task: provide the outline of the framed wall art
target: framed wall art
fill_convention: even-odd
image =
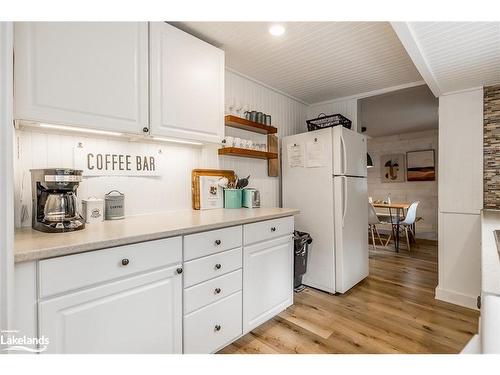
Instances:
[[[387,183],[392,182],[405,182],[405,154],[391,154],[381,156],[381,182]]]
[[[436,177],[435,168],[435,153],[433,149],[429,150],[424,150],[407,152],[407,181],[434,181]]]

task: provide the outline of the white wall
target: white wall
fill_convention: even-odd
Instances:
[[[143,151],[157,155],[161,170],[161,177],[102,177],[86,178],[79,189],[78,194],[80,198],[95,195],[101,197],[111,189],[118,189],[126,195],[126,215],[135,215],[161,211],[191,209],[191,170],[195,168],[210,168],[233,169],[240,176],[251,175],[251,185],[261,190],[262,206],[278,206],[280,199],[279,178],[267,176],[267,161],[224,156],[218,157],[217,152],[218,144],[201,148],[170,144],[159,144],[123,141],[83,135],[66,135],[19,129],[16,133],[18,148],[16,164],[16,202],[15,206],[16,226],[31,226],[31,219],[29,215],[21,224],[21,206],[25,205],[31,214],[31,178],[29,170],[33,168],[62,167],[74,168],[74,150],[81,142],[83,147],[94,146],[109,150]],[[232,72],[226,71],[226,98],[233,98],[254,108],[272,115],[273,123],[278,129],[279,137],[298,132],[305,123],[306,106],[288,97]],[[254,134],[228,128],[228,133],[237,134],[241,137],[253,138]]]
[[[278,128],[278,138],[307,131],[305,122],[307,106],[289,97],[263,86],[232,71],[226,71],[226,88],[225,92],[226,102],[235,101],[245,105],[252,109],[272,115],[272,125]],[[219,158],[219,167],[223,169],[232,169],[240,176],[251,175],[251,185],[261,190],[261,204],[268,206],[278,206],[280,202],[280,177],[267,177],[267,162],[263,160],[242,158],[231,156],[224,156]],[[235,136],[260,142],[265,142],[266,136],[259,135],[241,130],[228,128],[226,131],[227,135]]]
[[[480,293],[480,265],[481,237],[480,214],[483,204],[483,89],[479,88],[457,93],[439,96],[439,168],[441,172],[439,178],[439,281],[436,291],[436,298],[475,309],[476,298]]]
[[[434,149],[436,161],[436,173],[438,173],[437,156],[438,158],[438,130],[432,130],[388,136],[372,138],[367,141],[368,152],[372,158],[374,164],[373,168],[368,169],[368,194],[375,200],[384,200],[390,192],[392,201],[405,202],[421,201],[418,207],[417,215],[424,219],[417,224],[417,238],[437,239],[438,235],[438,180],[434,181],[409,181],[394,183],[386,183],[382,182],[381,173],[381,164],[380,160],[381,156],[389,154],[398,153],[406,154],[406,152],[411,151]]]

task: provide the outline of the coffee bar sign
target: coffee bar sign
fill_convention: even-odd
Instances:
[[[115,151],[92,149],[84,147],[75,147],[75,168],[83,170],[83,176],[159,176],[159,155],[155,155],[146,153],[130,153],[132,152],[123,153]]]

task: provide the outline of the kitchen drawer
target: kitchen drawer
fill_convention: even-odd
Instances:
[[[188,261],[197,258],[203,257],[208,255],[242,246],[242,226],[235,226],[227,228],[188,235],[184,237],[184,261]]]
[[[184,314],[187,314],[209,304],[222,299],[242,289],[242,270],[240,269],[230,273],[188,288],[184,290]]]
[[[184,317],[184,354],[207,353],[211,353],[223,347],[242,334],[242,293],[238,292],[207,306]]]
[[[184,263],[184,286],[185,288],[233,271],[242,267],[242,248],[238,248],[187,262]]]
[[[264,221],[244,225],[243,231],[244,233],[244,245],[267,240],[283,236],[288,234],[292,234],[294,230],[294,220],[293,216],[288,217]]]
[[[182,258],[182,237],[176,237],[145,242],[61,257],[39,261],[39,293],[41,298],[110,280],[141,272],[174,264],[181,264]]]

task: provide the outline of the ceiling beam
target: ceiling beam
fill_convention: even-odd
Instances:
[[[409,23],[407,22],[391,22],[391,25],[414,64],[434,95],[438,98],[442,93],[442,91],[430,68],[430,67],[415,36]]]

